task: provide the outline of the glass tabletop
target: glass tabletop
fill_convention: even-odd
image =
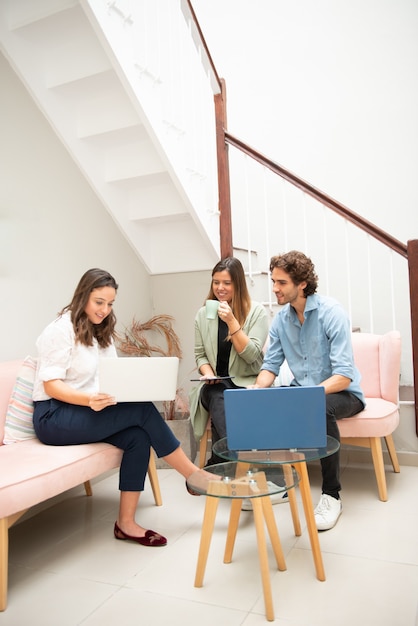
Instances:
[[[235,499],[254,498],[286,492],[297,485],[299,481],[297,474],[292,468],[284,468],[279,465],[268,466],[250,462],[250,468],[248,463],[232,462],[227,462],[205,467],[204,471],[200,470],[193,473],[187,480],[187,486],[198,494],[222,498]]]
[[[213,452],[219,457],[228,461],[238,461],[246,463],[253,463],[269,465],[279,465],[289,463],[308,462],[327,457],[337,452],[341,444],[334,438],[327,435],[327,443],[326,447],[314,448],[304,448],[280,450],[231,450],[228,446],[227,438],[220,439],[213,446]]]

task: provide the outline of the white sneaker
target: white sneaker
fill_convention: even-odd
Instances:
[[[270,497],[272,505],[284,503],[288,503],[288,496],[287,492],[280,492],[272,494]],[[243,500],[241,510],[246,511],[252,511],[252,499],[248,498]],[[273,491],[277,490],[277,485],[270,481],[266,481],[269,488],[269,491]]]
[[[316,526],[318,531],[328,530],[334,527],[338,520],[338,519],[342,512],[342,505],[341,501],[327,494],[322,494],[320,501],[314,511]]]

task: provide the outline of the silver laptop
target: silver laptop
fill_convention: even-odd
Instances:
[[[113,395],[117,402],[163,401],[174,400],[176,395],[179,361],[178,357],[111,357],[99,359],[99,391]]]
[[[303,387],[295,386],[293,387],[273,387],[262,389],[227,389],[224,393],[226,424],[228,447],[233,450],[263,450],[325,447],[327,442],[325,392],[323,387],[310,386]]]

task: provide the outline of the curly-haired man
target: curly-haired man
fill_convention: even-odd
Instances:
[[[270,331],[270,343],[254,387],[270,387],[273,383],[285,359],[294,377],[290,385],[305,386],[320,385],[324,387],[326,396],[327,433],[339,441],[338,419],[350,417],[364,409],[364,397],[360,387],[360,375],[354,364],[351,340],[351,326],[348,316],[341,305],[334,299],[316,294],[318,280],[313,262],[305,255],[297,250],[271,258],[270,269],[273,288],[278,304],[283,306],[274,319]],[[322,496],[315,510],[315,519],[318,530],[327,530],[335,526],[342,511],[342,506],[339,493],[341,489],[339,474],[339,451],[321,460],[322,478]]]

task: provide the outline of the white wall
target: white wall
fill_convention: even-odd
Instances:
[[[202,306],[209,291],[211,280],[211,270],[207,271],[155,276],[151,277],[153,306],[156,311],[161,311],[171,315],[175,318],[174,327],[181,340],[183,358],[180,364],[179,381],[179,386],[183,388],[188,392],[192,384],[190,380],[192,371],[196,375],[196,369],[194,357],[194,319],[198,309]]]
[[[41,330],[70,299],[80,276],[91,267],[103,267],[114,275],[120,286],[115,311],[120,324],[128,324],[134,315],[146,319],[152,314],[149,278],[141,263],[101,204],[57,137],[4,57],[0,54],[0,80],[2,87],[0,103],[0,168],[2,180],[0,187],[0,323],[1,329],[0,360],[18,358],[34,352],[34,343]]]

